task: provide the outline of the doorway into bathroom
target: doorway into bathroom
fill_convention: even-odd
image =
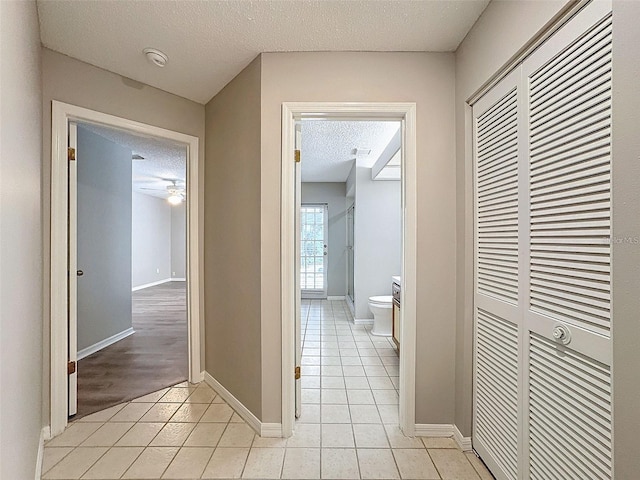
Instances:
[[[288,111],[285,103],[283,122],[283,215],[290,207],[293,215],[283,220],[283,252],[292,253],[283,255],[283,315],[292,322],[283,322],[283,359],[290,358],[300,375],[294,382],[283,381],[283,432],[286,436],[294,429],[317,429],[354,446],[365,436],[375,436],[382,444],[402,433],[412,436],[415,425],[415,386],[414,382],[415,330],[415,282],[401,294],[407,307],[396,321],[404,322],[399,351],[391,337],[391,329],[372,334],[373,321],[369,297],[387,297],[389,316],[392,308],[392,276],[415,278],[415,187],[404,179],[415,168],[412,107],[406,104],[389,106],[385,114],[353,111],[350,115],[312,114]],[[313,252],[321,255],[324,294],[311,298],[302,294],[308,284],[309,266],[316,267],[315,258],[309,263],[305,236],[306,208],[310,204],[324,206],[326,213],[326,241]],[[293,169],[285,167],[287,160],[285,150],[287,141],[300,154],[300,161]],[[293,275],[286,275],[287,264],[293,267]],[[314,268],[314,280],[320,272]]]

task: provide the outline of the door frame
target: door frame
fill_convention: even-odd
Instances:
[[[400,373],[399,426],[405,435],[414,437],[415,429],[416,281],[417,186],[416,179],[416,104],[401,102],[386,103],[318,102],[286,102],[282,104],[281,227],[282,369],[282,436],[287,437],[292,434],[295,418],[295,332],[294,325],[296,304],[295,245],[295,121],[301,118],[320,118],[336,120],[397,120],[402,122],[402,143],[404,155],[402,166],[402,222],[403,228],[401,314],[402,325],[400,359]]]
[[[328,217],[329,215],[327,203],[310,202],[306,203],[302,202],[300,206],[302,207],[306,206],[323,207],[323,234],[324,254],[323,289],[322,291],[316,290],[305,290],[301,288],[301,298],[306,299],[326,299],[328,295],[328,251],[329,247],[328,232]],[[299,242],[302,241],[301,233],[299,233]],[[302,216],[301,214],[300,229],[302,228]],[[303,259],[301,255],[300,260]],[[302,265],[300,269],[302,271]]]
[[[166,139],[185,145],[187,152],[187,314],[189,381],[195,384],[202,380],[201,363],[201,334],[200,329],[202,314],[200,307],[201,270],[199,263],[200,253],[199,230],[199,186],[198,181],[199,155],[199,141],[197,137],[53,100],[52,102],[51,179],[50,300],[50,419],[51,437],[62,433],[67,425],[68,393],[67,358],[68,350],[68,296],[69,292],[68,271],[68,171],[67,146],[70,121],[90,123]]]

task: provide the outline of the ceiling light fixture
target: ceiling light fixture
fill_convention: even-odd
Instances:
[[[172,205],[179,205],[181,202],[182,204],[183,199],[182,195],[174,193],[170,195],[167,200]]]
[[[164,53],[159,50],[152,48],[144,48],[143,52],[150,63],[159,67],[164,67],[168,60],[168,56]]]

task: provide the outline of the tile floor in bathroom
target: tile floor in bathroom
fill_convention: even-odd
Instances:
[[[206,384],[193,385],[185,383],[161,390],[75,421],[63,434],[46,443],[42,470],[44,479],[197,479],[201,478],[304,479],[422,479],[489,480],[493,478],[473,453],[462,453],[451,438],[406,438],[398,429],[398,356],[389,339],[371,336],[368,327],[354,325],[345,301],[310,300],[303,302],[302,414],[290,439],[261,438]]]

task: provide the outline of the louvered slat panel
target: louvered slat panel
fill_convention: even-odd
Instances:
[[[476,412],[475,435],[483,443],[510,478],[517,479],[518,411],[518,335],[516,326],[478,307],[477,312],[476,367]]]
[[[477,215],[476,219],[477,237],[477,292],[514,304],[518,301],[518,242],[517,238],[518,220],[517,184],[518,178],[518,169],[517,92],[515,87],[477,119],[476,136],[476,175]]]
[[[529,76],[530,142],[530,236],[531,244],[530,283],[530,304],[531,310],[606,336],[610,334],[610,250],[609,241],[611,230],[610,212],[611,150],[611,18],[609,17]]]
[[[556,344],[533,333],[530,339],[529,421],[531,478],[540,480],[567,479],[610,479],[612,466],[611,451],[611,379],[609,367],[568,348]]]

